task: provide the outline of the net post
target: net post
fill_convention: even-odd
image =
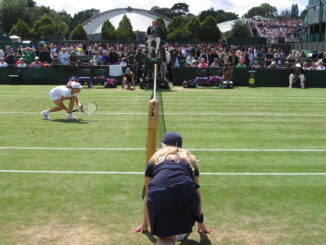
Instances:
[[[156,85],[157,79],[156,81],[157,73],[157,64],[154,64],[154,75],[153,94],[152,98],[149,102],[148,113],[148,125],[147,132],[146,153],[146,164],[147,164],[152,155],[155,153],[156,149],[156,139],[158,126],[159,110],[160,105],[157,99],[156,92],[157,87]]]

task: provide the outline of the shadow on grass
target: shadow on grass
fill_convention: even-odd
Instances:
[[[56,122],[75,124],[88,124],[88,122],[82,119],[71,120],[69,119],[54,119],[50,121]]]
[[[146,231],[142,233],[146,236],[147,236],[147,237],[154,245],[157,241],[157,239],[151,235],[149,231]]]
[[[180,242],[179,245],[210,245],[212,244],[207,235],[208,234],[200,233],[199,232],[200,236],[200,240],[199,242],[194,240],[189,240],[187,239]],[[157,241],[157,239],[151,235],[149,231],[143,232],[143,233],[154,245]]]
[[[198,242],[199,241],[189,240],[188,239],[181,241],[182,242],[178,245],[210,245],[212,244],[207,235],[208,234],[200,233],[199,232],[200,236],[200,241]]]

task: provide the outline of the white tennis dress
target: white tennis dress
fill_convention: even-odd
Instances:
[[[62,97],[67,98],[71,98],[73,96],[78,96],[75,94],[71,94],[71,91],[72,89],[65,86],[57,86],[50,91],[49,95],[51,99],[52,100],[54,101],[60,99]]]

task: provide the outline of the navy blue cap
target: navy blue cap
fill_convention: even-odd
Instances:
[[[181,135],[175,132],[168,132],[168,134],[167,132],[161,141],[161,143],[162,143],[169,146],[182,147],[182,139]]]

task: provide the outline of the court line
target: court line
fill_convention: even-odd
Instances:
[[[191,113],[181,112],[177,113],[173,112],[165,112],[164,115],[183,116],[237,116],[242,117],[251,116],[272,117],[326,117],[326,114],[302,114],[270,113]],[[147,115],[147,113],[145,112],[98,112],[97,115]],[[39,114],[39,112],[0,112],[0,114]],[[59,114],[64,114],[62,113],[56,113]]]
[[[70,148],[56,147],[0,147],[0,150],[54,150],[75,151],[81,151],[85,150],[94,151],[144,151],[147,149],[145,148],[84,148],[74,147]],[[326,149],[202,149],[195,148],[191,149],[186,149],[190,151],[205,152],[326,152]]]
[[[83,174],[88,175],[86,174],[101,175],[99,174],[106,175],[144,175],[144,172],[127,172],[97,171],[92,172],[88,171],[59,171],[27,170],[0,170],[0,173],[26,173],[47,174]],[[326,176],[326,173],[200,173],[200,175],[213,176]]]
[[[163,98],[174,99],[179,99],[183,100],[188,98],[192,100],[197,99],[253,99],[274,100],[285,100],[283,101],[292,100],[326,100],[326,98],[324,97],[305,97],[301,96],[295,97],[280,97],[256,96],[252,96],[248,97],[244,96],[199,96],[193,95],[195,96],[189,96],[189,94],[186,94],[186,96],[173,96],[163,95]],[[132,96],[128,95],[122,96],[112,96],[90,95],[83,95],[82,98],[104,98],[108,99],[113,98],[148,98],[151,96]],[[13,97],[40,98],[48,98],[48,96],[46,95],[18,95],[2,94],[0,97]]]

